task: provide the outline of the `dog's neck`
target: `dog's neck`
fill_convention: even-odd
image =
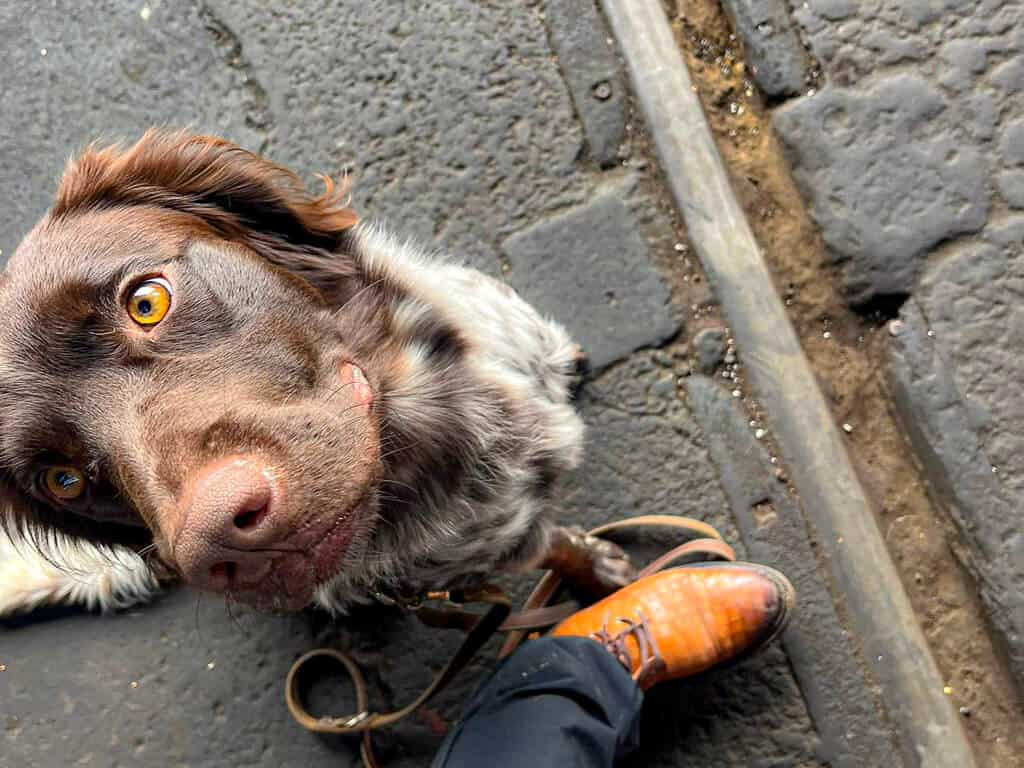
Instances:
[[[517,447],[502,444],[506,437],[494,431],[493,425],[508,423],[510,403],[498,385],[482,380],[471,360],[472,349],[445,313],[446,303],[440,300],[436,260],[430,270],[417,270],[420,252],[386,239],[383,233],[372,231],[353,239],[353,256],[361,271],[337,313],[339,333],[366,369],[375,389],[374,408],[379,420],[381,453],[376,525],[350,548],[349,558],[357,558],[360,566],[343,570],[368,575],[374,586],[401,590],[423,578],[415,572],[421,560],[440,550],[438,543],[446,537],[443,520],[458,512],[453,506],[487,500],[498,469],[497,455]],[[401,561],[393,555],[402,551]]]

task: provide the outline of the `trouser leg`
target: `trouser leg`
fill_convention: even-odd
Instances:
[[[639,717],[643,695],[627,671],[599,644],[587,638],[561,637],[530,641],[504,662],[472,697],[460,722],[450,732],[432,764],[436,768],[500,768],[504,766],[522,766],[526,768],[611,768],[616,760],[636,748],[638,741]]]

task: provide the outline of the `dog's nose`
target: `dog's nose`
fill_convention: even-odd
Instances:
[[[196,586],[217,591],[253,588],[263,581],[272,567],[275,553],[271,548],[281,535],[282,527],[274,514],[275,499],[278,495],[270,468],[254,457],[235,456],[202,467],[195,479],[183,509],[183,522],[174,544],[174,556],[186,580]]]

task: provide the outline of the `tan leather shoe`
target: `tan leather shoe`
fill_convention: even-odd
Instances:
[[[556,636],[586,636],[603,643],[631,673],[644,690],[661,681],[686,677],[753,652],[767,644],[785,628],[795,603],[795,590],[785,576],[770,567],[747,563],[703,563],[669,569],[643,578],[563,620],[551,633]]]

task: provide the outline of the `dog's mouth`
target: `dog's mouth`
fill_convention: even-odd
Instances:
[[[230,425],[238,431],[227,438],[240,442],[249,434],[259,448],[217,458],[196,469],[178,506],[179,527],[172,538],[172,554],[185,580],[202,589],[227,593],[232,599],[263,609],[292,613],[310,603],[317,587],[335,577],[346,561],[351,543],[371,519],[379,468],[380,441],[372,406],[376,395],[362,368],[346,359],[335,363],[331,396],[314,404],[301,402],[278,408],[268,419],[254,406],[242,411]],[[265,424],[249,433],[244,430],[261,421]]]
[[[281,548],[281,553],[268,562],[266,570],[255,583],[234,583],[228,592],[233,599],[260,609],[278,612],[296,612],[310,604],[317,587],[333,578],[341,567],[361,518],[366,514],[367,503],[362,500],[348,512],[322,524],[309,526]]]

